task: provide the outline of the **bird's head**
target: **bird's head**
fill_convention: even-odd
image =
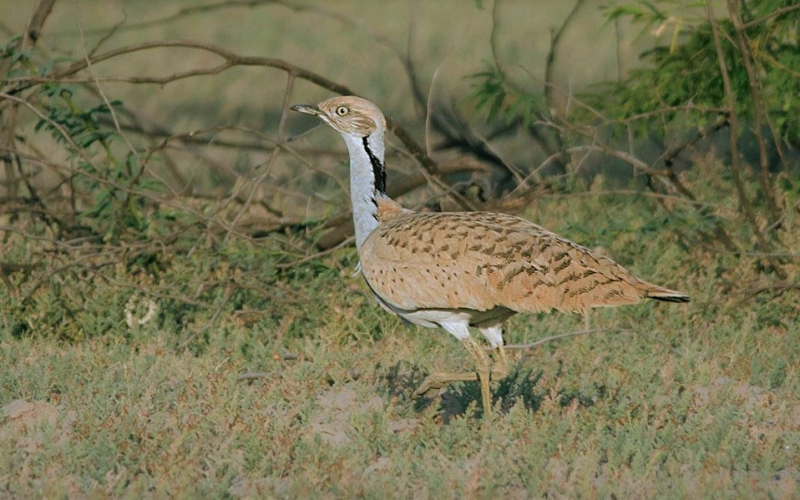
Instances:
[[[379,108],[373,103],[365,99],[354,96],[341,96],[326,100],[316,105],[297,104],[290,108],[295,111],[316,116],[342,134],[356,136],[361,138],[370,136],[377,132],[383,133],[386,126],[385,118]]]

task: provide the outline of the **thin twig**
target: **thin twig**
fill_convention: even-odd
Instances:
[[[249,372],[247,373],[239,374],[237,377],[237,381],[248,381],[255,380],[263,378],[266,378],[270,376],[270,374],[263,372]]]
[[[776,9],[768,14],[765,15],[760,18],[754,20],[741,25],[742,29],[748,29],[752,27],[765,22],[769,20],[789,13],[796,10],[800,10],[800,4],[796,4]]]
[[[757,219],[747,195],[742,177],[741,168],[739,160],[738,139],[738,118],[736,112],[736,105],[720,35],[717,21],[714,15],[712,0],[707,0],[707,11],[708,19],[711,25],[720,73],[722,77],[726,98],[729,116],[731,155],[731,171],[738,198],[744,215],[750,226],[763,252],[767,254],[771,254],[771,248],[760,228]],[[767,258],[779,278],[786,279],[787,275],[775,258]]]
[[[553,75],[555,63],[555,58],[561,39],[563,35],[576,17],[576,15],[584,3],[584,0],[577,0],[573,7],[558,29],[554,30],[551,35],[551,40],[549,49],[546,58],[544,82],[545,80],[544,92],[545,100],[551,109],[555,109],[552,92],[556,87],[553,81]]]
[[[503,346],[505,349],[520,350],[530,349],[552,341],[570,337],[588,335],[598,333],[625,333],[643,335],[665,345],[676,355],[681,355],[681,352],[664,341],[655,337],[649,336],[638,330],[630,328],[596,328],[592,329],[580,330],[549,336],[530,343],[522,344],[511,344]]]
[[[753,111],[754,123],[752,129],[758,146],[760,166],[758,179],[762,189],[768,210],[773,221],[780,217],[780,211],[777,205],[770,175],[766,144],[763,135],[763,118],[766,114],[764,110],[763,103],[760,92],[761,86],[759,76],[760,69],[752,66],[757,62],[752,56],[750,49],[750,42],[746,38],[739,9],[739,0],[728,0],[728,10],[735,31],[736,41],[747,77]]]

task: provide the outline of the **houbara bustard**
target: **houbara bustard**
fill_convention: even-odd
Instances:
[[[484,411],[487,415],[491,409],[490,379],[500,379],[509,373],[502,335],[502,323],[513,314],[549,311],[582,312],[593,307],[635,304],[646,298],[672,302],[688,302],[688,295],[643,281],[610,259],[516,216],[488,212],[420,213],[405,209],[387,196],[384,158],[386,122],[381,110],[372,102],[355,96],[333,97],[316,105],[294,105],[293,110],[318,117],[342,135],[348,149],[350,161],[350,193],[355,230],[355,239],[362,274],[381,306],[411,323],[428,327],[441,327],[461,341],[476,363],[476,372],[431,374],[414,393],[420,395],[454,381],[479,380]],[[470,334],[470,327],[476,328],[486,339],[494,352],[494,362]]]

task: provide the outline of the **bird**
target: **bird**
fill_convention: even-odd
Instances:
[[[680,303],[690,301],[689,296],[681,292],[652,284],[636,276],[612,260],[529,221],[513,215],[487,212],[417,212],[403,207],[386,194],[385,139],[387,128],[385,116],[374,102],[355,96],[337,96],[316,104],[296,104],[291,110],[317,117],[340,134],[348,150],[350,170],[350,194],[360,272],[381,307],[410,323],[431,328],[440,327],[460,341],[475,362],[475,370],[457,373],[433,372],[425,379],[413,395],[420,396],[456,381],[479,381],[484,415],[490,415],[492,403],[490,382],[500,380],[510,373],[503,338],[503,323],[515,313],[562,312],[586,313],[590,308],[634,304],[646,299]],[[491,358],[470,332],[471,327],[481,333],[491,349]]]

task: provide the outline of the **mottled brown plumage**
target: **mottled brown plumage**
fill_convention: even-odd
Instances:
[[[317,116],[342,134],[350,154],[350,184],[357,244],[362,274],[381,305],[409,322],[428,327],[442,327],[461,341],[476,362],[477,371],[464,373],[433,373],[417,391],[419,395],[453,381],[480,380],[484,411],[488,413],[491,407],[489,377],[501,378],[508,373],[502,337],[502,323],[512,314],[549,311],[582,312],[594,307],[634,304],[646,298],[684,303],[690,299],[682,293],[645,282],[611,260],[518,217],[494,213],[416,213],[403,208],[385,194],[384,144],[385,118],[372,102],[353,96],[333,98],[316,105],[300,105],[292,107],[297,111]],[[469,327],[476,327],[496,351],[497,362],[492,366],[487,355],[470,336]]]
[[[610,259],[595,253],[521,218],[504,214],[480,212],[466,213],[405,213],[394,211],[389,217],[381,216],[381,225],[367,237],[362,248],[362,270],[373,291],[388,305],[401,310],[432,309],[471,309],[482,311],[503,308],[516,312],[583,312],[592,307],[634,304],[644,298],[683,301],[686,295],[641,280]]]

